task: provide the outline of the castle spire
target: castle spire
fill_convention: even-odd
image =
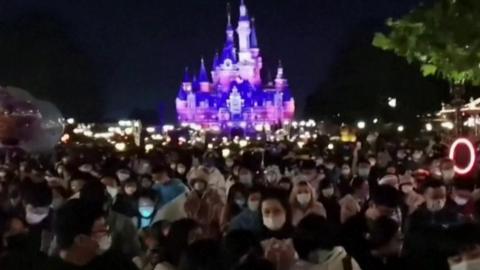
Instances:
[[[248,15],[248,11],[246,6],[244,0],[241,0],[240,7],[240,20],[247,20],[247,21],[249,20]]]
[[[279,60],[278,65],[276,79],[283,79],[283,69],[282,62],[283,61]]]
[[[215,51],[215,52],[212,64],[212,70],[215,70],[216,66],[217,68],[218,63],[219,55],[218,51]]]
[[[251,48],[258,48],[258,41],[255,26],[255,18],[252,18],[251,21],[251,29],[250,42]]]
[[[183,82],[185,83],[187,82],[191,82],[191,79],[188,66],[185,67]]]
[[[204,59],[202,56],[201,60],[201,64],[199,73],[198,77],[198,81],[201,82],[208,82],[208,77],[205,65]]]

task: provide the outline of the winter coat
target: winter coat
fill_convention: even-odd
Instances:
[[[304,260],[298,260],[290,270],[360,270],[360,267],[356,261],[350,256],[347,253],[343,247],[338,246],[330,250],[322,250],[320,251],[308,261]]]

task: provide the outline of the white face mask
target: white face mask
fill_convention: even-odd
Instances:
[[[110,234],[108,234],[97,240],[98,247],[97,254],[102,254],[109,250],[112,244],[112,238]]]
[[[404,185],[401,187],[401,191],[405,194],[407,194],[413,191],[413,187],[414,186],[410,185],[406,184],[408,185]]]
[[[478,258],[476,259],[464,261],[461,262],[450,266],[450,270],[476,270],[480,269],[480,258]]]
[[[204,190],[205,188],[205,183],[200,182],[196,182],[193,186],[193,187],[196,191],[200,191],[199,192]]]
[[[453,170],[445,170],[441,172],[443,180],[449,181],[454,179],[455,175],[455,171]]]
[[[412,156],[413,161],[417,162],[418,161],[420,160],[423,154],[421,153],[423,152],[414,152]]]
[[[125,187],[125,192],[127,195],[131,195],[134,194],[137,188],[135,187]]]
[[[130,174],[129,173],[121,172],[117,172],[116,174],[118,179],[119,179],[120,182],[123,182],[129,179],[130,178]]]
[[[37,224],[43,221],[48,215],[48,208],[45,209],[47,210],[43,209],[40,211],[35,211],[35,212],[29,209],[27,209],[26,214],[26,219],[27,223],[32,225]]]
[[[106,189],[108,194],[113,198],[115,198],[117,196],[118,192],[118,188],[116,187],[107,186]]]
[[[341,171],[342,175],[346,176],[350,175],[351,170],[349,169],[351,168],[343,168]]]
[[[265,177],[266,181],[271,184],[273,184],[277,182],[277,178],[275,174],[274,174],[268,173],[270,174],[266,174]]]
[[[466,198],[461,197],[457,196],[453,196],[455,197],[453,199],[456,204],[462,206],[467,204],[468,203],[468,199]]]
[[[238,198],[240,199],[235,199],[234,201],[236,205],[242,208],[245,206],[245,199],[243,198]]]
[[[445,206],[446,202],[446,200],[444,199],[439,199],[428,202],[427,200],[427,207],[430,211],[435,212],[440,211]]]
[[[286,219],[285,215],[281,214],[273,217],[263,217],[263,223],[265,227],[266,227],[270,230],[275,231],[281,229],[284,225],[286,221]]]
[[[177,165],[175,163],[171,163],[170,166],[171,170],[175,170]]]
[[[358,174],[360,177],[364,177],[364,178],[369,176],[370,170],[369,168],[359,168],[358,170]]]
[[[296,198],[297,198],[298,203],[302,206],[306,206],[311,200],[311,194],[309,193],[300,193],[302,194],[297,194]]]
[[[185,174],[186,170],[187,169],[183,166],[179,165],[178,167],[177,165],[177,172],[181,175]]]
[[[2,178],[6,176],[7,173],[4,171],[0,171],[0,177],[2,177]]]
[[[252,176],[249,174],[243,174],[239,176],[239,181],[242,185],[243,184],[248,187],[252,186]]]
[[[256,200],[252,201],[253,200],[249,200],[247,204],[248,204],[248,208],[252,211],[258,211],[259,205],[260,205],[260,201]]]
[[[332,186],[331,188],[327,188],[322,190],[322,195],[327,198],[328,198],[334,195],[334,189]]]

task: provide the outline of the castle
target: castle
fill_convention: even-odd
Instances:
[[[225,44],[220,54],[216,54],[213,60],[213,66],[209,76],[202,57],[198,74],[192,77],[187,68],[176,99],[176,106],[179,122],[183,124],[198,124],[205,128],[212,127],[222,128],[233,127],[249,128],[261,125],[267,125],[280,124],[293,119],[295,107],[293,98],[281,63],[279,63],[274,81],[262,82],[261,73],[263,65],[254,23],[254,19],[250,18],[244,0],[241,0],[238,25],[236,31],[238,38],[238,52],[235,37],[235,32],[232,26],[230,12],[228,14]]]

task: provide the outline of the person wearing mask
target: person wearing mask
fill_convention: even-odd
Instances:
[[[194,178],[203,177],[207,176],[206,180],[207,179],[209,187],[217,190],[223,197],[224,202],[226,198],[226,183],[225,179],[223,175],[216,167],[215,154],[212,152],[208,152],[204,155],[203,164],[197,168],[192,168],[187,175],[187,180],[190,181]]]
[[[266,167],[264,171],[264,185],[267,187],[278,187],[278,182],[281,180],[282,176],[280,169],[277,165],[270,165]]]
[[[112,242],[112,249],[121,253],[129,259],[139,255],[141,251],[140,243],[138,238],[136,226],[132,221],[131,218],[124,215],[113,210],[105,185],[98,181],[90,181],[84,186],[80,192],[80,200],[87,204],[91,205],[93,207],[100,207],[106,214],[106,220],[111,232]]]
[[[340,205],[337,198],[334,185],[328,180],[324,180],[320,185],[319,189],[320,189],[319,193],[318,200],[324,207],[326,211],[327,220],[333,224],[340,225]]]
[[[51,257],[43,269],[56,270],[85,269],[93,270],[108,269],[133,270],[137,268],[132,262],[111,249],[112,243],[112,237],[110,234],[103,210],[98,207],[92,207],[92,205],[78,199],[73,199],[68,201],[58,210],[54,224],[54,229],[58,245],[60,249],[60,256]]]
[[[376,157],[375,160],[375,164],[371,167],[369,180],[369,184],[372,184],[372,192],[376,187],[379,179],[381,179],[386,173],[386,169],[389,163],[392,159],[388,151],[384,150],[378,152]]]
[[[369,176],[370,176],[371,165],[368,159],[360,159],[358,163],[357,176],[365,180],[370,180]]]
[[[461,215],[462,219],[468,220],[472,220],[474,216],[475,208],[475,203],[472,195],[474,190],[474,178],[462,178],[454,181],[454,183],[451,194],[447,200],[447,206],[452,208]]]
[[[69,186],[70,192],[73,195],[69,198],[78,198],[80,194],[81,189],[82,189],[86,182],[86,181],[83,177],[75,176],[70,182]]]
[[[369,236],[368,240],[370,251],[372,257],[369,266],[364,269],[381,270],[399,270],[408,269],[405,260],[401,257],[403,242],[403,236],[398,223],[388,217],[381,217],[373,222],[370,226]]]
[[[118,194],[117,199],[113,206],[113,210],[114,210],[129,217],[133,217],[137,215],[138,203],[138,194],[141,194],[137,190],[137,183],[134,179],[130,179],[125,182],[123,186],[122,193]]]
[[[233,217],[230,223],[229,229],[230,231],[237,230],[247,230],[252,232],[258,235],[262,228],[262,223],[260,219],[260,215],[259,210],[260,202],[262,198],[262,192],[260,188],[255,186],[248,190],[247,207],[242,210],[237,216]]]
[[[340,208],[340,219],[341,223],[345,223],[348,219],[356,215],[366,208],[369,198],[370,191],[368,181],[361,178],[355,178],[351,183],[350,189],[352,190],[350,195],[348,194],[342,198],[339,202]]]
[[[451,184],[454,181],[455,177],[454,163],[453,160],[449,159],[442,159],[440,163],[440,167],[441,177],[443,181],[447,184]]]
[[[340,194],[342,197],[350,193],[351,192],[350,185],[350,184],[352,180],[352,175],[350,167],[348,164],[343,164],[341,167],[339,180],[338,187]]]
[[[220,218],[220,224],[222,231],[226,231],[232,218],[236,217],[239,214],[247,207],[247,187],[241,183],[237,183],[232,185],[230,189],[227,197],[227,201],[225,205],[222,210]]]
[[[432,267],[431,269],[436,269],[435,264],[439,257],[445,256],[444,252],[441,250],[447,229],[453,226],[460,224],[460,217],[453,207],[446,206],[447,198],[447,189],[443,181],[430,179],[423,186],[425,203],[416,210],[409,218],[406,225],[405,242],[405,253],[409,260],[418,262],[419,269],[424,269]]]
[[[156,205],[155,200],[155,194],[152,192],[145,192],[141,194],[140,195],[138,199],[138,214],[136,218],[135,223],[136,224],[138,229],[145,229],[149,227],[154,221],[156,207],[154,206]]]
[[[45,182],[41,183],[28,182],[24,187],[24,194],[23,198],[25,207],[25,219],[29,227],[29,243],[33,246],[35,250],[39,250],[47,254],[50,248],[50,244],[54,237],[51,231],[51,225],[53,213],[50,207],[52,200],[52,192]]]
[[[371,259],[371,255],[368,249],[364,248],[368,246],[369,224],[381,217],[391,217],[396,215],[399,211],[402,197],[399,191],[392,187],[387,185],[383,186],[379,186],[373,194],[369,207],[356,215],[350,218],[342,225],[341,232],[341,241],[343,246],[346,250],[359,264],[362,269],[369,269],[368,266]]]
[[[335,160],[332,158],[327,158],[325,161],[325,171],[326,177],[332,181],[334,183],[338,183],[341,175],[341,173],[340,171],[336,166]]]
[[[131,173],[129,169],[127,169],[123,168],[116,171],[116,178],[121,182],[119,183],[124,183],[126,181],[131,178]]]
[[[323,205],[319,202],[317,200],[315,191],[309,183],[305,181],[299,181],[294,187],[290,195],[290,203],[292,214],[292,223],[294,227],[306,216],[310,214],[315,214],[320,215],[326,218],[327,216],[326,211]]]
[[[265,258],[275,264],[278,269],[290,269],[294,261],[295,253],[291,239],[293,231],[290,206],[286,197],[282,191],[276,190],[268,190],[262,200],[260,206],[261,215],[263,226],[262,232],[260,236],[263,240],[261,244],[263,248]]]
[[[238,179],[238,183],[242,184],[243,185],[247,188],[251,188],[254,184],[254,175],[252,171],[246,166],[241,166],[239,169]]]
[[[193,191],[188,194],[184,206],[185,212],[188,218],[191,218],[201,225],[206,234],[214,236],[220,232],[220,215],[224,204],[221,197],[218,192],[218,191],[210,187],[206,178],[194,178],[190,181],[190,185]]]
[[[286,195],[287,194],[290,194],[293,187],[292,181],[290,177],[282,177],[275,188],[277,188],[284,191]]]
[[[118,194],[119,194],[120,190],[119,184],[115,178],[113,177],[108,176],[104,176],[101,180],[101,183],[105,185],[107,193],[109,196],[110,203],[113,205],[116,202]]]
[[[348,255],[344,248],[338,245],[337,233],[334,226],[323,217],[315,214],[310,214],[303,219],[298,225],[293,236],[293,243],[299,258],[291,269],[296,270],[361,270],[358,264],[352,257]]]

